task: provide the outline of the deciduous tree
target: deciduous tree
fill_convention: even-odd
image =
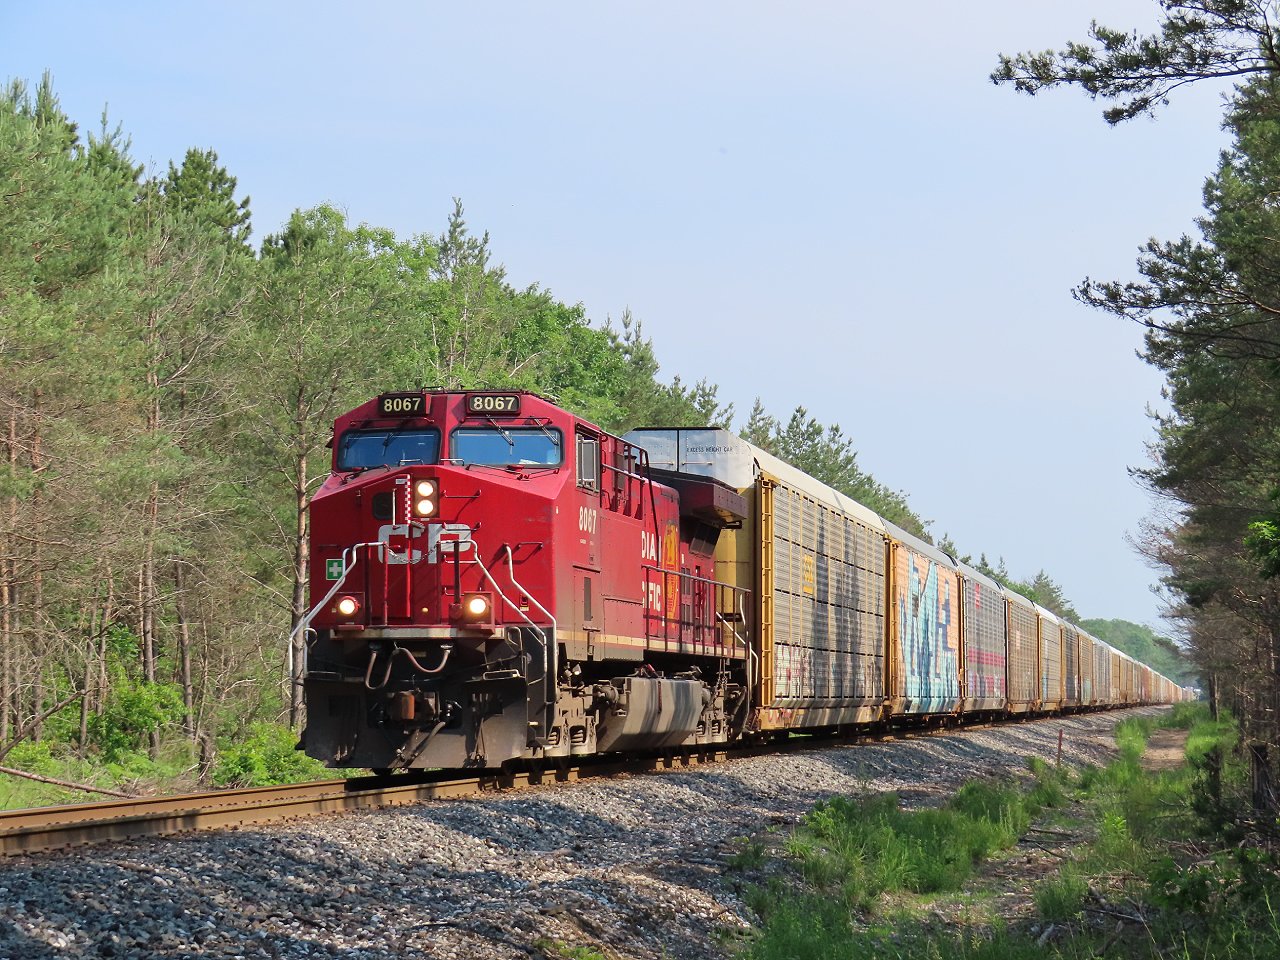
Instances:
[[[262,250],[258,284],[250,309],[254,325],[244,362],[262,373],[244,384],[244,403],[256,412],[247,429],[263,485],[259,520],[275,521],[264,529],[264,548],[270,553],[283,548],[289,563],[287,604],[290,634],[305,615],[308,574],[308,498],[328,470],[324,453],[334,417],[370,393],[370,384],[380,384],[376,361],[395,352],[396,330],[388,329],[383,310],[394,298],[395,239],[388,231],[349,226],[340,211],[324,206],[294,213],[283,231],[267,238]],[[302,708],[300,674],[304,636],[294,639],[289,702],[291,724],[299,721]]]

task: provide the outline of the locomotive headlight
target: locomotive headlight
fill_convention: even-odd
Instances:
[[[415,517],[422,518],[432,518],[438,513],[439,499],[439,492],[436,481],[429,479],[418,479],[413,486],[412,512]]]
[[[472,622],[481,622],[491,619],[492,602],[487,594],[475,593],[473,594],[464,594],[461,609],[463,619]]]
[[[340,614],[345,617],[352,617],[359,611],[360,605],[357,599],[351,596],[344,596],[338,602],[337,609]]]

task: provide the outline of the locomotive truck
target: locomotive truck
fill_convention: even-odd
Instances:
[[[1182,688],[794,468],[722,429],[642,429],[617,437],[532,392],[428,390],[382,394],[336,419],[331,474],[311,500],[311,608],[300,628],[306,631],[304,750],[332,766],[390,769],[496,767],[600,753],[692,750],[729,741],[865,725],[944,722],[965,714],[1042,713],[1182,699]]]

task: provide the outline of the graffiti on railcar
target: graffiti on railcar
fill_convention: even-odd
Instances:
[[[898,599],[905,686],[905,693],[913,711],[928,711],[942,709],[959,695],[959,649],[958,626],[953,617],[953,599],[954,575],[942,572],[937,564],[925,557],[904,549],[902,555],[906,568],[906,576],[902,578]]]

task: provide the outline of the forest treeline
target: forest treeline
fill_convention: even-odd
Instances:
[[[1074,291],[1078,299],[1145,328],[1145,358],[1166,377],[1169,413],[1157,416],[1152,464],[1138,474],[1170,507],[1148,530],[1144,549],[1165,572],[1168,596],[1188,638],[1190,652],[1217,702],[1231,707],[1240,721],[1253,764],[1255,805],[1280,811],[1280,550],[1280,205],[1280,20],[1276,3],[1233,0],[1155,0],[1159,21],[1152,34],[1093,24],[1086,38],[1055,50],[1002,56],[991,79],[1033,96],[1058,87],[1077,88],[1105,104],[1104,117],[1110,124],[1153,115],[1186,85],[1208,81],[1230,85],[1222,124],[1230,141],[1204,185],[1204,213],[1185,236],[1145,243],[1136,262],[1140,279],[1125,282],[1087,279]]]
[[[249,782],[305,774],[307,762],[291,749],[302,708],[285,641],[306,609],[307,499],[329,471],[328,441],[334,416],[380,392],[429,386],[526,388],[549,396],[616,433],[641,424],[732,425],[737,432],[923,538],[929,532],[904,495],[881,484],[859,466],[852,439],[799,406],[784,418],[771,415],[758,400],[739,424],[712,382],[661,378],[654,345],[629,312],[601,325],[537,285],[517,289],[492,259],[488,235],[470,231],[458,200],[441,231],[403,239],[325,206],[299,210],[254,249],[250,203],[212,149],[193,149],[163,172],[148,172],[131,158],[127,136],[106,126],[86,136],[63,112],[48,76],[34,90],[14,81],[0,95],[0,765],[63,775],[76,761],[79,779],[159,779],[183,771],[194,779]],[[1019,582],[983,557],[973,563],[1010,587],[1074,621],[1080,617],[1047,573]]]
[[[404,240],[325,205],[299,210],[254,249],[250,203],[212,149],[193,149],[163,172],[148,172],[132,159],[124,132],[106,127],[87,135],[63,112],[48,76],[34,89],[16,80],[0,93],[0,765],[36,767],[67,754],[117,768],[119,776],[189,768],[207,779],[221,762],[234,780],[256,776],[245,743],[295,764],[288,728],[300,719],[299,687],[286,675],[285,639],[304,612],[308,498],[328,471],[327,444],[334,416],[379,392],[428,386],[527,388],[548,396],[615,432],[640,424],[730,425],[734,413],[711,383],[662,380],[652,341],[626,311],[616,324],[597,324],[538,285],[517,289],[492,259],[488,235],[469,230],[459,201],[441,231]],[[775,419],[757,402],[741,430],[757,442],[923,536],[926,528],[900,495],[861,471],[850,438],[800,409]]]

